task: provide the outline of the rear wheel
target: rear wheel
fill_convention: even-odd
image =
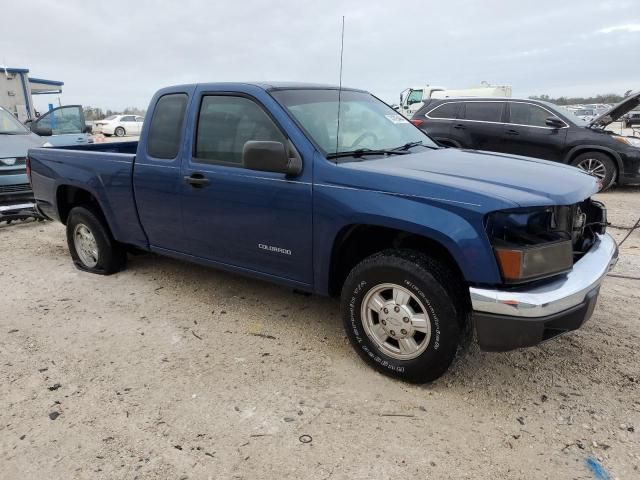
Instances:
[[[601,191],[610,187],[615,181],[617,170],[613,160],[606,154],[601,152],[594,151],[583,153],[577,156],[571,163],[575,166],[579,168],[600,180],[602,184]]]
[[[469,310],[462,283],[444,263],[418,252],[398,249],[384,251],[366,258],[352,270],[344,284],[342,292],[342,310],[344,326],[351,344],[362,358],[373,367],[387,375],[414,383],[424,383],[437,379],[446,371],[454,358],[462,337],[461,331],[466,322]]]
[[[88,206],[77,206],[70,211],[67,221],[67,240],[70,253],[75,265],[80,269],[93,273],[108,275],[116,272],[122,269],[126,262],[126,251],[113,238],[109,229],[101,215]]]
[[[125,136],[126,133],[124,128],[122,127],[117,127],[114,132],[117,137],[121,137]]]

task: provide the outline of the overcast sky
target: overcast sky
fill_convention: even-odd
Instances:
[[[370,90],[389,102],[395,102],[400,91],[411,85],[429,84],[457,88],[471,87],[484,80],[494,84],[512,84],[514,97],[546,93],[552,95],[584,95],[640,89],[640,3],[636,0],[542,0],[534,1],[492,0],[401,1],[271,0],[214,0],[130,1],[112,0],[104,2],[61,0],[3,0],[0,39],[0,65],[29,68],[31,76],[64,81],[62,104],[76,103],[114,109],[135,106],[146,108],[151,95],[160,87],[177,83],[217,81],[290,80],[338,84],[341,17],[346,16],[343,84]],[[56,97],[40,96],[35,99],[39,109]]]

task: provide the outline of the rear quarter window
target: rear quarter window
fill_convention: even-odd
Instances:
[[[430,110],[426,115],[428,118],[437,119],[455,119],[457,112],[459,103],[444,103]]]
[[[182,93],[164,95],[158,100],[152,117],[147,140],[147,154],[152,157],[163,159],[172,159],[176,157],[178,153],[180,145],[181,133],[187,104],[188,96]]]

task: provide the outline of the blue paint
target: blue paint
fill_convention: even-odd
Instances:
[[[53,131],[56,127],[56,121],[55,114],[51,113],[49,117],[50,119],[50,126],[52,130]],[[54,110],[54,105],[50,103],[48,105],[48,111],[51,112]]]
[[[585,458],[585,463],[587,467],[592,473],[597,480],[611,480],[609,475],[602,464],[592,457]]]
[[[26,73],[22,72],[19,74],[23,90],[27,113],[27,118],[30,119],[34,117],[32,117],[31,106],[31,101],[25,80],[25,74]]]
[[[29,80],[30,83],[36,83],[48,85],[59,86],[63,86],[65,82],[59,81],[49,80],[32,77],[30,77]]]

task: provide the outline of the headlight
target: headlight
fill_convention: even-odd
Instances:
[[[503,280],[507,283],[520,283],[548,277],[569,271],[573,265],[573,255],[572,230],[583,227],[575,223],[584,223],[584,217],[564,218],[564,207],[551,207],[547,208],[496,212],[488,216],[486,227]]]
[[[615,135],[613,138],[618,141],[637,148],[640,148],[640,138],[630,137],[624,136],[620,136]]]

